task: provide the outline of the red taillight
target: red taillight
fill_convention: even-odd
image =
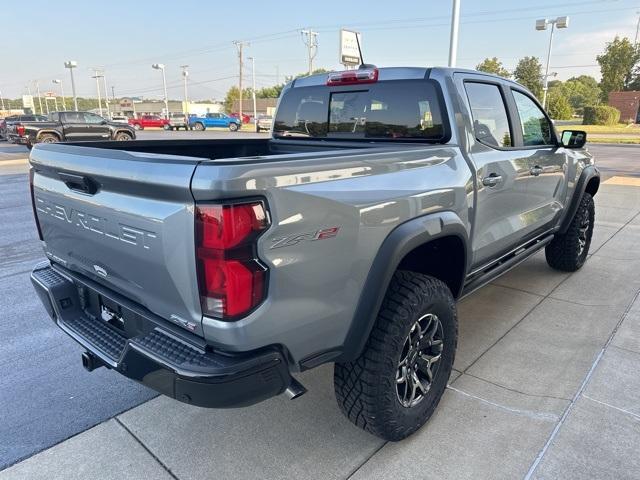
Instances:
[[[266,268],[259,262],[256,252],[257,237],[270,225],[262,201],[241,204],[201,205],[196,207],[196,249],[201,303],[204,314],[227,320],[231,320],[247,313],[261,303],[265,295],[266,279]]]
[[[331,86],[375,83],[378,79],[378,68],[372,69],[364,69],[350,70],[334,73],[330,73],[327,78],[327,85]]]
[[[36,225],[39,238],[42,242],[43,237],[40,224],[37,213],[36,202],[35,204],[34,184],[33,186],[34,171],[32,168],[29,173],[29,183],[31,200],[34,218]]]
[[[22,136],[20,137],[24,136],[25,132],[25,126],[20,124],[19,123],[16,127],[16,131],[17,135]]]

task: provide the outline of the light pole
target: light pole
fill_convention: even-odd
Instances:
[[[78,105],[76,93],[74,77],[73,72],[73,68],[77,68],[77,62],[72,60],[64,62],[64,66],[70,70],[71,81],[73,100],[74,98],[74,108],[77,112],[78,110]]]
[[[168,118],[169,112],[168,100],[166,82],[165,69],[165,65],[163,64],[154,64],[153,63],[152,68],[163,71],[162,72],[163,84],[164,93],[165,113],[165,118]]]
[[[253,117],[256,128],[257,130],[257,116],[256,93],[256,87],[255,64],[255,59],[252,55],[251,57],[247,57],[251,60],[252,64],[252,89],[253,111]]]
[[[459,24],[460,10],[460,0],[453,0],[452,13],[452,17],[450,37],[450,46],[448,66],[451,67],[455,67],[457,59],[458,39]]]
[[[0,91],[0,101],[2,110],[5,110],[5,106],[3,96],[2,98],[2,94]]]
[[[551,24],[551,31],[549,39],[548,52],[546,61],[546,65],[544,77],[543,94],[543,108],[546,108],[546,103],[548,88],[548,84],[550,60],[552,49],[552,44],[555,27],[560,28],[567,28],[569,24],[569,16],[562,16],[555,19],[540,19],[536,21],[536,30],[546,30],[548,25]]]
[[[102,109],[101,94],[99,80],[102,76],[97,69],[94,69],[94,74],[91,78],[95,78],[96,82],[97,92],[98,101],[99,113],[101,117],[102,115]]]
[[[43,115],[44,113],[44,111],[42,105],[42,101],[41,94],[39,86],[39,81],[35,80],[36,91],[38,98],[40,110],[40,114]],[[47,114],[49,113],[48,110],[48,105],[46,105],[46,101],[45,103],[47,110]]]
[[[189,111],[188,104],[188,95],[187,88],[188,72],[187,67],[188,69],[188,65],[181,65],[182,71],[183,80],[184,96],[184,113],[187,118],[188,116]]]
[[[640,11],[637,11],[636,14],[639,15],[636,27],[635,37],[634,42],[634,46],[636,46],[637,48],[638,43],[638,39],[640,31]]]
[[[59,79],[54,79],[53,81],[52,79],[52,83],[61,85],[60,86],[60,88],[62,100],[62,106],[64,111],[66,111],[66,105],[63,87],[62,81]]]
[[[103,70],[102,75],[104,92],[105,104],[106,106],[107,116],[110,120],[111,116],[109,103],[107,86],[106,75],[104,71]]]

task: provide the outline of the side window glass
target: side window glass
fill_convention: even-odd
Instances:
[[[523,139],[524,146],[547,145],[552,145],[552,134],[551,136],[552,127],[549,121],[542,111],[530,97],[518,91],[512,90],[522,127]]]
[[[512,138],[510,130],[506,108],[499,87],[496,85],[473,82],[465,82],[465,87],[471,108],[473,119],[475,136],[481,142],[492,146],[501,147],[512,147]]]

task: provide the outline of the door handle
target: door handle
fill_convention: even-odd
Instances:
[[[493,187],[495,186],[502,181],[502,176],[494,173],[493,173],[488,176],[483,178],[482,183],[484,186]]]
[[[530,169],[530,174],[534,176],[539,176],[542,172],[543,174],[543,168],[537,165]]]

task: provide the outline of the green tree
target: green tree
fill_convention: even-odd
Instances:
[[[569,101],[565,95],[557,88],[549,91],[547,98],[547,110],[550,116],[555,120],[567,120],[572,118],[573,110]]]
[[[607,43],[603,54],[597,56],[596,59],[600,67],[602,78],[600,83],[601,97],[604,102],[608,101],[608,94],[613,91],[619,91],[627,89],[633,83],[633,76],[636,65],[640,59],[639,51],[637,47],[633,45],[627,37],[620,39],[617,35],[613,41]]]
[[[601,91],[597,81],[593,77],[586,75],[582,75],[578,77],[573,77],[557,86],[558,93],[564,95],[576,113],[580,113],[585,106],[596,105],[600,103]],[[553,91],[557,87],[550,88],[549,92]]]
[[[284,84],[275,85],[270,87],[265,87],[260,89],[256,91],[256,96],[259,98],[278,98],[281,92],[284,87]]]
[[[497,75],[502,77],[509,78],[511,73],[503,66],[502,62],[500,62],[496,56],[492,58],[486,58],[480,63],[476,66],[476,70]]]
[[[542,65],[537,57],[523,57],[518,63],[514,72],[514,77],[516,81],[529,89],[536,97],[541,98],[543,89],[542,74]]]
[[[232,113],[233,106],[235,101],[239,99],[239,90],[237,86],[231,86],[227,92],[224,101],[224,108],[227,113]],[[243,89],[243,99],[252,99],[252,92],[250,88],[246,88],[248,89]]]

